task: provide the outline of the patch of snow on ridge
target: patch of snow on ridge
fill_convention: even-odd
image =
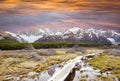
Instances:
[[[39,35],[31,35],[33,34],[29,35],[22,34],[19,36],[29,43],[33,43],[34,42],[43,36]]]
[[[17,34],[6,31],[4,31],[14,37],[20,42],[22,42],[22,40]]]
[[[6,31],[6,33],[10,34],[11,35],[16,38],[19,42],[23,42],[27,41],[25,42],[32,43],[34,42],[43,36],[40,35],[36,35],[30,34],[31,35],[23,34],[18,34],[17,36],[17,34]],[[24,41],[22,41],[23,39]]]
[[[117,32],[113,30],[99,30],[92,28],[90,28],[86,29],[77,27],[73,27],[73,28],[68,29],[65,31],[53,30],[49,28],[41,28],[37,31],[33,32],[24,32],[17,34],[9,32],[6,32],[12,35],[14,37],[21,42],[27,42],[31,43],[36,41],[39,40],[38,42],[41,42],[43,38],[44,39],[47,41],[52,40],[50,41],[54,41],[54,39],[51,40],[51,38],[46,38],[50,36],[51,37],[53,36],[56,40],[56,42],[58,38],[56,37],[60,36],[62,38],[64,39],[62,40],[69,41],[70,38],[70,41],[77,41],[75,40],[82,41],[88,41],[95,42],[99,42],[100,40],[106,42],[110,41],[113,44],[118,44],[120,41],[120,33]]]
[[[17,35],[13,33],[6,31],[5,32],[7,33],[13,36],[13,37],[17,37]]]
[[[81,29],[77,27],[74,27],[65,32],[67,33],[68,32],[72,32],[73,34],[77,34],[77,32]]]
[[[62,35],[62,32],[59,32],[59,31],[54,34],[56,35]]]
[[[43,29],[39,29],[39,33],[43,33],[44,35],[45,31]]]
[[[106,38],[114,45],[118,45],[117,41],[116,43],[115,40],[113,38]]]

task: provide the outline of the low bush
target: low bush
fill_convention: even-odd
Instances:
[[[68,42],[36,42],[38,43],[33,43],[33,45],[36,49],[43,48],[56,48],[67,47],[71,47],[75,44],[74,43]]]
[[[3,50],[14,50],[23,49],[27,46],[26,45],[25,43],[0,43],[0,49]]]
[[[61,48],[74,47],[76,44],[79,48],[80,46],[87,47],[97,47],[107,45],[105,44],[100,44],[94,43],[80,42],[76,43],[72,42],[36,42],[31,44],[25,43],[19,43],[14,42],[10,43],[0,43],[0,49],[3,50],[14,50],[23,49],[27,48],[27,50],[30,49],[28,50],[32,49],[36,48],[34,49],[47,48]],[[33,46],[30,46],[31,45]]]
[[[37,52],[39,53],[37,54],[47,56],[55,55],[56,54],[56,50],[50,49],[47,50]]]

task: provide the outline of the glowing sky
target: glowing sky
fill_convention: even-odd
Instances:
[[[86,28],[92,28],[90,27],[98,28],[117,29],[117,30],[120,29],[120,0],[0,0],[0,29],[5,30],[16,32],[16,31],[20,32],[19,31],[35,30],[41,27],[43,28],[48,27],[56,29],[61,29],[61,30],[69,28],[75,26]]]
[[[24,13],[22,14],[27,13],[27,14],[30,13],[28,14],[32,13],[30,14],[36,13],[42,11],[52,10],[53,11],[77,11],[75,10],[79,11],[77,10],[84,11],[96,11],[109,12],[107,11],[112,12],[120,12],[120,1],[118,0],[0,0],[1,1],[0,4],[1,5],[0,8],[1,12],[6,13],[6,12],[11,13]]]

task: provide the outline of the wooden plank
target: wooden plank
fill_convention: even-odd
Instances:
[[[70,61],[59,71],[55,74],[54,73],[53,77],[52,77],[47,81],[64,81],[74,67],[77,62],[79,61],[80,62],[82,57],[80,57],[82,56],[78,57]]]

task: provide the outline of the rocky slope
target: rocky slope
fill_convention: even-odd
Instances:
[[[19,42],[17,41],[21,42],[18,40],[20,38],[16,36],[16,37],[12,35],[12,33],[7,32],[0,30],[0,41],[4,41],[3,42],[8,41]]]
[[[59,41],[64,42],[62,41],[73,42],[86,42],[101,43],[109,43],[111,42],[112,44],[116,44],[120,43],[120,34],[113,30],[107,30],[109,31],[102,30],[98,30],[90,28],[92,29],[82,29],[77,27],[73,27],[75,28],[72,28],[62,32],[58,31],[56,32],[50,31],[50,30],[46,32],[45,30],[42,30],[41,38],[40,38],[35,42],[43,42],[47,41],[45,42],[52,41]]]
[[[113,30],[97,30],[92,28],[88,29],[85,29],[77,27],[72,27],[74,28],[71,28],[65,31],[57,31],[46,28],[44,29],[39,29],[39,31],[35,32],[27,32],[15,34],[10,32],[3,32],[6,34],[2,34],[8,36],[19,41],[20,42],[30,42],[28,43],[37,42],[84,42],[99,43],[108,43],[117,44],[115,45],[120,44],[120,33],[117,32]],[[2,37],[0,38],[1,40],[2,38]]]

